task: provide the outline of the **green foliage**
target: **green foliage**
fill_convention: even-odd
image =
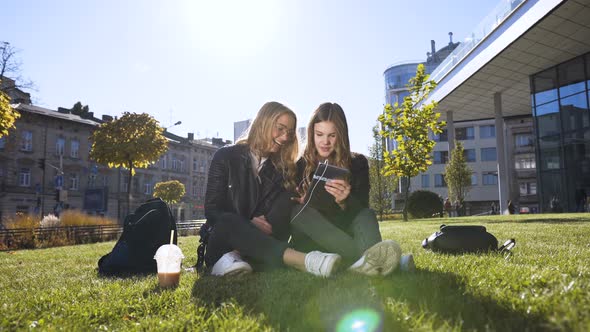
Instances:
[[[110,167],[124,167],[133,171],[134,168],[145,168],[157,161],[160,157],[167,149],[167,141],[163,134],[163,129],[153,117],[145,113],[140,114],[125,112],[121,118],[101,124],[99,128],[94,131],[91,137],[92,142],[92,148],[90,152],[90,158],[99,163],[108,165]]]
[[[370,182],[369,203],[370,207],[374,210],[380,220],[384,220],[384,215],[391,210],[392,199],[395,188],[396,178],[394,177],[387,177],[383,175],[384,164],[383,155],[385,147],[383,143],[383,139],[379,134],[378,126],[376,125],[373,129],[374,144],[369,149],[370,156],[369,159],[369,178]]]
[[[167,141],[163,134],[163,129],[153,117],[145,113],[140,114],[125,112],[121,118],[101,124],[99,128],[94,131],[91,137],[92,142],[92,146],[89,157],[99,163],[108,165],[110,167],[123,167],[129,170],[129,174],[127,186],[127,206],[129,210],[130,205],[132,177],[135,173],[135,168],[145,168],[157,161],[160,157],[167,149]]]
[[[358,309],[375,310],[382,319],[382,331],[588,331],[590,327],[590,278],[587,265],[590,249],[584,240],[590,232],[590,218],[582,214],[473,217],[461,218],[460,224],[482,224],[501,241],[513,237],[517,239],[514,254],[506,259],[498,254],[441,255],[424,250],[420,244],[421,240],[439,228],[440,223],[453,224],[453,219],[435,219],[416,222],[380,222],[382,237],[398,241],[406,253],[413,253],[418,271],[414,273],[395,272],[386,278],[370,278],[343,271],[329,279],[318,278],[306,273],[289,269],[276,269],[244,276],[212,277],[182,270],[179,288],[159,289],[156,274],[126,278],[101,278],[96,275],[96,261],[113,248],[114,242],[36,250],[25,250],[0,253],[0,331],[40,330],[47,331],[60,330],[71,331],[104,330],[113,331],[317,331],[334,330],[333,326]],[[186,257],[183,262],[184,267],[195,265],[198,236],[179,237],[179,245]]]
[[[471,177],[472,171],[468,166],[465,158],[463,145],[459,141],[455,141],[455,149],[452,151],[450,160],[445,169],[445,178],[448,188],[449,198],[453,201],[457,201],[463,203],[471,186]]]
[[[89,106],[88,105],[84,105],[84,107],[80,101],[78,101],[78,102],[74,104],[71,110],[71,113],[80,116],[88,114],[89,110]]]
[[[440,216],[443,210],[443,201],[441,197],[435,193],[430,191],[424,190],[418,190],[411,193],[408,199],[407,206],[408,204],[408,211],[413,217],[418,218],[431,218],[436,216]]]
[[[390,152],[384,152],[385,167],[383,171],[385,175],[403,177],[408,179],[404,191],[406,202],[410,183],[409,179],[427,170],[432,163],[431,156],[435,143],[429,136],[429,132],[436,134],[441,133],[446,122],[439,122],[440,113],[436,113],[437,103],[433,101],[427,104],[423,103],[436,86],[436,82],[429,80],[429,75],[425,74],[425,67],[421,63],[417,68],[415,77],[411,78],[409,83],[410,95],[406,96],[401,105],[393,105],[387,104],[384,109],[384,113],[379,116],[378,120],[384,128],[380,133],[382,137],[392,139],[395,143],[394,149]],[[407,220],[407,210],[404,203],[404,220]]]
[[[15,121],[20,117],[20,114],[10,106],[10,100],[7,94],[0,90],[0,138],[4,136],[8,135],[10,129],[15,128],[14,125]]]
[[[169,204],[178,203],[185,194],[185,186],[180,181],[176,180],[171,180],[173,181],[160,182],[156,184],[154,188],[153,197],[159,197],[164,201]]]

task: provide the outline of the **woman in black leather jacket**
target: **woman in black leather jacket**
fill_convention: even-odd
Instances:
[[[290,211],[293,205],[290,200],[291,194],[296,187],[295,176],[296,172],[295,161],[298,151],[298,142],[295,134],[296,116],[288,107],[276,102],[270,102],[263,105],[249,128],[247,138],[238,141],[235,145],[221,148],[214,155],[209,171],[205,202],[205,213],[210,231],[204,262],[211,268],[211,274],[220,276],[224,275],[248,273],[252,271],[252,263],[257,267],[288,265],[317,275],[328,277],[340,262],[340,255],[322,253],[317,251],[306,254],[288,247]]]
[[[410,270],[414,268],[413,257],[409,255],[401,256],[401,248],[397,243],[391,240],[382,241],[378,223],[374,213],[369,208],[369,166],[365,156],[350,152],[347,121],[344,112],[337,103],[323,103],[313,114],[307,128],[307,144],[302,158],[297,162],[298,172],[298,179],[302,179],[298,188],[301,198],[297,199],[301,204],[294,209],[292,225],[293,247],[298,250],[326,250],[340,254],[351,265],[350,270],[368,275],[387,275],[401,264],[403,270]],[[350,170],[350,179],[335,179],[327,181],[324,188],[311,186],[314,173],[319,163],[325,163]],[[325,190],[333,197],[333,201],[322,206],[308,207],[308,195],[311,190]]]

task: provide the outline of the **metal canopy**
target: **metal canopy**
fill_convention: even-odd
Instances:
[[[523,115],[531,114],[530,76],[543,70],[590,51],[590,0],[565,0],[553,8],[542,18],[531,24],[527,22],[528,17],[526,13],[514,18],[512,23],[508,22],[503,23],[515,25],[515,21],[520,20],[519,24],[529,24],[520,35],[510,36],[510,27],[500,31],[493,32],[490,36],[493,40],[482,43],[469,55],[445,77],[441,81],[438,89],[433,94],[431,98],[439,101],[439,110],[444,120],[447,111],[453,111],[454,121],[470,120],[495,117],[493,96],[497,91],[502,94],[503,116]],[[532,10],[528,8],[518,8],[512,15],[517,15],[518,10]],[[511,41],[502,40],[507,34]],[[508,45],[495,51],[503,43]],[[484,54],[491,51],[496,55]],[[486,56],[492,60],[486,61]],[[444,89],[439,89],[445,85]]]

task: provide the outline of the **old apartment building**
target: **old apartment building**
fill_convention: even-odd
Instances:
[[[0,138],[0,217],[12,215],[18,212],[44,214],[59,212],[64,209],[80,209],[92,214],[103,214],[121,221],[128,212],[126,208],[126,192],[127,170],[109,168],[89,160],[91,145],[89,138],[92,132],[101,122],[113,120],[107,115],[98,120],[91,112],[79,115],[72,114],[70,110],[61,108],[57,111],[27,104],[12,105],[21,115],[10,135]],[[203,218],[204,214],[203,208],[208,168],[214,152],[225,143],[218,139],[211,142],[195,140],[193,134],[183,137],[164,132],[169,141],[169,148],[159,161],[146,169],[137,169],[133,181],[131,210],[152,196],[154,185],[161,181],[178,180],[185,185],[186,193],[181,202],[171,207],[179,220]]]

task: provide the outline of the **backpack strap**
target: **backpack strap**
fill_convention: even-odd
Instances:
[[[515,239],[508,239],[503,245],[498,248],[498,251],[502,253],[510,253],[513,248],[515,247],[516,243]]]
[[[206,223],[202,225],[199,231],[200,240],[200,244],[197,249],[197,262],[195,266],[198,273],[204,272],[204,263],[205,253],[208,242],[209,237],[212,229],[212,226]]]

